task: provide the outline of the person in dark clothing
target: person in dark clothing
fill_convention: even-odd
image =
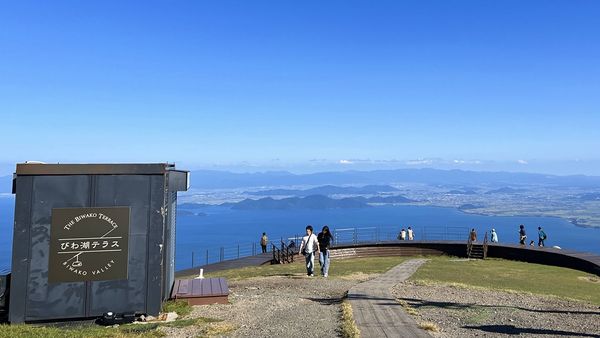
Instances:
[[[520,245],[525,245],[525,240],[526,242],[527,237],[524,226],[522,223],[520,226],[519,235]]]
[[[538,228],[538,246],[540,247],[544,247],[545,245],[544,241],[546,240],[547,236],[545,232],[544,231],[541,226],[539,227]]]
[[[328,277],[328,273],[330,262],[330,253],[329,249],[333,243],[333,237],[330,232],[328,226],[324,226],[321,232],[317,235],[317,239],[319,243],[320,251],[319,257],[319,261],[321,268],[321,273],[323,277]]]

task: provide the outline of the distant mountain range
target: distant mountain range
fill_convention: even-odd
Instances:
[[[472,195],[477,194],[477,192],[473,190],[450,190],[452,191],[448,191],[447,194],[460,195]]]
[[[258,196],[301,196],[322,195],[326,196],[335,195],[367,195],[390,192],[395,192],[399,190],[389,185],[369,185],[361,187],[342,187],[331,185],[327,185],[304,190],[290,189],[277,189],[245,192],[246,194]]]
[[[316,186],[323,185],[382,185],[406,182],[439,185],[450,185],[475,186],[483,184],[501,187],[520,185],[536,185],[582,187],[600,187],[600,176],[588,176],[582,175],[562,176],[527,173],[497,172],[482,172],[458,170],[444,170],[425,168],[421,169],[407,169],[364,171],[324,172],[308,174],[295,174],[283,171],[275,171],[252,173],[235,173],[223,171],[207,170],[191,171],[191,187],[195,189],[216,189],[285,186],[310,185]],[[0,193],[10,193],[12,186],[12,175],[0,176]]]
[[[485,184],[501,187],[520,185],[537,185],[583,187],[600,187],[600,176],[587,176],[581,175],[565,176],[525,173],[497,172],[481,172],[456,170],[425,169],[407,169],[364,171],[326,172],[307,174],[295,174],[283,171],[251,173],[236,173],[220,171],[205,170],[193,171],[191,175],[191,184],[193,188],[200,189],[236,188],[304,185],[379,185],[406,182],[441,185],[457,185],[468,186]]]
[[[526,189],[517,189],[509,187],[504,187],[497,189],[488,191],[484,194],[511,194],[525,192],[528,190]]]
[[[256,200],[246,199],[234,204],[231,208],[235,210],[245,210],[286,209],[340,209],[361,208],[365,208],[369,207],[368,203],[352,198],[334,199],[320,195],[311,195],[313,196],[301,197],[295,197],[280,199],[275,199],[268,197]]]
[[[217,206],[228,207],[235,210],[278,210],[301,209],[336,209],[359,208],[368,208],[372,204],[394,204],[416,202],[403,196],[387,196],[383,197],[377,196],[368,198],[360,196],[336,199],[321,195],[311,195],[304,197],[292,197],[280,199],[275,199],[271,197],[267,197],[259,199],[246,199],[236,203],[224,203]],[[208,207],[214,207],[215,205],[185,203],[178,206],[178,210],[200,209]]]

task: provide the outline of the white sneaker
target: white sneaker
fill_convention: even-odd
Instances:
[[[314,274],[310,274],[310,277],[314,277]]]
[[[328,274],[323,275],[324,278],[327,278],[328,276]]]

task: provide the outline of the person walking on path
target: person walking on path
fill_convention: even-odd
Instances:
[[[473,227],[470,233],[470,238],[471,242],[476,242],[477,240],[477,234],[474,228]]]
[[[300,247],[300,253],[305,257],[307,273],[308,276],[314,276],[314,258],[315,252],[319,250],[319,244],[316,236],[314,235],[312,226],[308,225],[306,228],[306,236],[303,237]]]
[[[329,249],[333,241],[333,237],[330,232],[329,228],[325,225],[322,230],[317,236],[319,247],[319,261],[321,268],[321,275],[324,277],[328,277],[328,274],[330,262],[330,253]]]
[[[519,235],[520,245],[525,245],[525,242],[527,238],[526,232],[523,224],[520,225]]]
[[[397,238],[399,240],[405,240],[406,238],[406,231],[403,227]]]
[[[408,235],[408,240],[412,241],[413,239],[414,241],[414,234],[412,228],[409,226],[407,231]]]
[[[490,234],[491,238],[491,242],[496,243],[498,243],[498,237],[496,232],[495,229],[492,229],[491,232],[491,236]]]
[[[540,247],[544,247],[545,245],[544,241],[547,239],[547,235],[546,234],[540,225],[538,228],[538,246]]]
[[[266,253],[267,251],[268,238],[265,232],[263,232],[260,242],[261,247],[262,249],[262,253]]]

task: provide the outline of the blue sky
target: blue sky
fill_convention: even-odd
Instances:
[[[555,173],[600,174],[600,7],[598,1],[237,1],[103,1],[1,2],[0,15],[0,168],[31,159],[53,162],[109,162],[172,161],[191,167],[264,168],[357,168],[444,164],[472,169],[537,171]]]

